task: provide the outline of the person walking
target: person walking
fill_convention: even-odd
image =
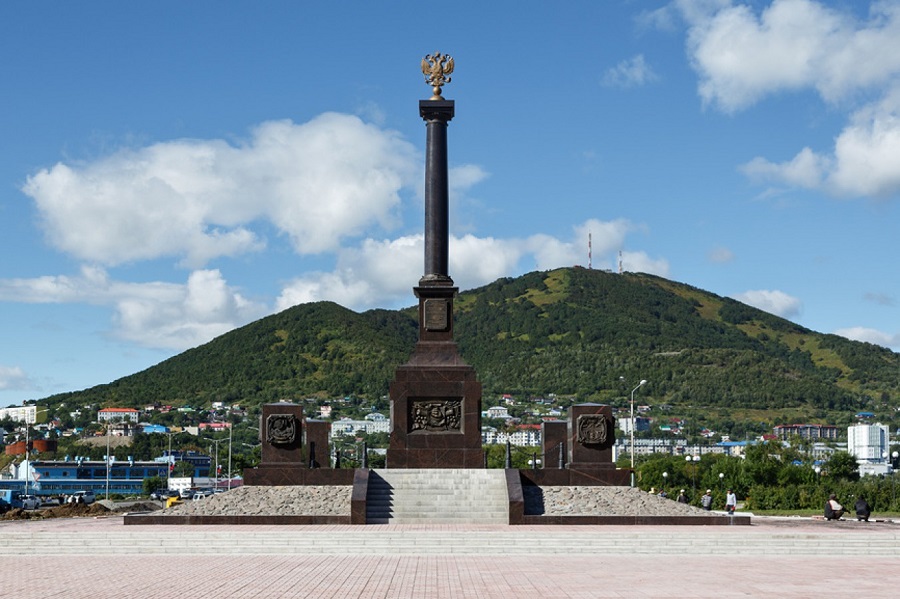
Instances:
[[[737,499],[732,489],[728,489],[726,496],[726,512],[731,515],[733,515],[736,508]]]
[[[688,504],[689,502],[684,489],[681,489],[678,496],[677,495],[676,501],[679,503]]]
[[[711,495],[711,490],[707,489],[705,494],[701,498],[701,507],[705,510],[710,511],[712,506],[713,499]]]

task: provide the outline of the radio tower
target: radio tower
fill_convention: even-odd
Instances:
[[[588,247],[588,269],[592,269],[592,241],[591,232],[589,232]]]
[[[623,274],[623,267],[622,252],[623,251],[619,250],[618,261],[618,272],[619,274]]]

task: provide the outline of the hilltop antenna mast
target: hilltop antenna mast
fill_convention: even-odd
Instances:
[[[623,274],[623,267],[622,252],[623,251],[619,250],[618,257],[618,272],[619,274]]]
[[[592,235],[590,231],[589,233],[588,244],[588,269],[592,269]]]

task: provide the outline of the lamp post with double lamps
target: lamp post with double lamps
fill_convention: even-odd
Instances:
[[[635,465],[635,453],[634,436],[635,426],[634,403],[634,397],[635,393],[639,388],[647,383],[647,380],[642,379],[636,387],[631,391],[630,412],[630,451],[631,473],[631,487],[635,487],[635,475],[634,471]]]
[[[692,462],[694,463],[692,469],[692,486],[694,497],[696,494],[696,482],[697,464],[702,458],[698,455],[689,456],[691,455],[685,457],[685,461],[689,464]]]

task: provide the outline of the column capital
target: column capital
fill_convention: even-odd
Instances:
[[[432,120],[436,119],[448,122],[455,116],[455,102],[452,100],[419,100],[419,108],[420,116],[426,120]]]

